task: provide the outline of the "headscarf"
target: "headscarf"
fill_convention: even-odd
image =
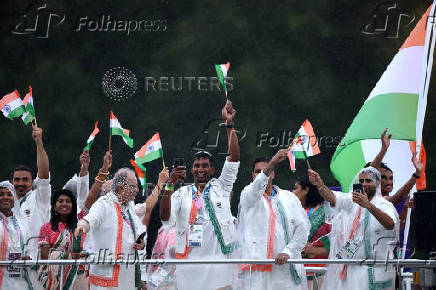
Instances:
[[[5,188],[9,189],[9,191],[13,194],[14,198],[14,204],[13,209],[12,209],[15,214],[19,209],[19,204],[15,189],[13,185],[13,184],[6,180],[1,182],[0,183],[0,188]]]

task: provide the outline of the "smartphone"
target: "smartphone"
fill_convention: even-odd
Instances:
[[[358,183],[360,184],[353,184],[353,192],[358,192],[363,193],[363,189],[362,184]]]
[[[173,161],[173,166],[174,168],[184,166],[184,158],[174,158]]]

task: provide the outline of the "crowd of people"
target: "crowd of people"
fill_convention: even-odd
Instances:
[[[227,101],[221,113],[226,125],[229,152],[219,176],[215,178],[215,159],[208,151],[200,151],[194,154],[190,170],[194,183],[185,185],[188,168],[184,165],[168,168],[164,167],[152,192],[144,202],[133,204],[139,190],[136,173],[127,167],[116,170],[112,179],[108,179],[112,164],[111,151],[105,153],[101,167],[91,185],[88,170],[90,162],[89,150],[80,155],[80,172],[68,181],[62,189],[52,191],[48,156],[44,148],[42,129],[34,125],[32,135],[36,145],[38,171],[36,177],[30,167],[21,164],[12,170],[11,180],[0,182],[0,261],[70,259],[92,261],[158,259],[214,260],[235,259],[275,259],[275,264],[176,264],[151,265],[103,263],[87,265],[74,264],[65,266],[41,264],[33,267],[0,266],[0,289],[104,289],[108,288],[135,289],[311,289],[314,278],[326,289],[389,289],[394,287],[395,272],[385,266],[329,264],[325,275],[307,273],[303,264],[288,263],[288,259],[377,259],[396,258],[399,229],[404,222],[394,206],[405,200],[423,169],[423,165],[413,156],[412,161],[417,170],[398,192],[392,194],[393,173],[382,160],[389,147],[390,137],[385,130],[381,135],[382,147],[377,157],[357,174],[353,183],[362,186],[340,191],[331,190],[316,171],[308,169],[307,175],[298,177],[293,190],[283,189],[273,183],[277,164],[287,159],[288,150],[282,148],[271,159],[260,157],[253,160],[252,181],[241,191],[237,217],[232,215],[230,203],[240,164],[240,151],[233,121],[236,113],[231,102]],[[322,264],[309,266],[327,266]]]

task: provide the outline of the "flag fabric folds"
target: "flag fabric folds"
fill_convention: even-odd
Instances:
[[[122,128],[118,120],[115,116],[111,110],[110,115],[110,134],[113,135],[117,135],[122,137],[124,141],[129,147],[133,149],[133,139],[129,137],[129,135],[130,131],[126,129]]]

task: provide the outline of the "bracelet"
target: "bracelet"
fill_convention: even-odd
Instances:
[[[413,173],[412,176],[413,177],[417,179],[421,178],[420,177],[420,175],[418,175],[415,173]]]
[[[166,190],[164,191],[174,191],[174,187],[171,185],[167,184],[164,189]]]
[[[103,179],[100,179],[99,176],[96,176],[95,179],[95,181],[102,183],[103,183],[107,180]]]
[[[226,128],[234,128],[234,124],[227,124],[226,122]]]
[[[109,172],[102,172],[100,168],[98,173],[100,174],[98,175],[108,176],[109,174]]]

